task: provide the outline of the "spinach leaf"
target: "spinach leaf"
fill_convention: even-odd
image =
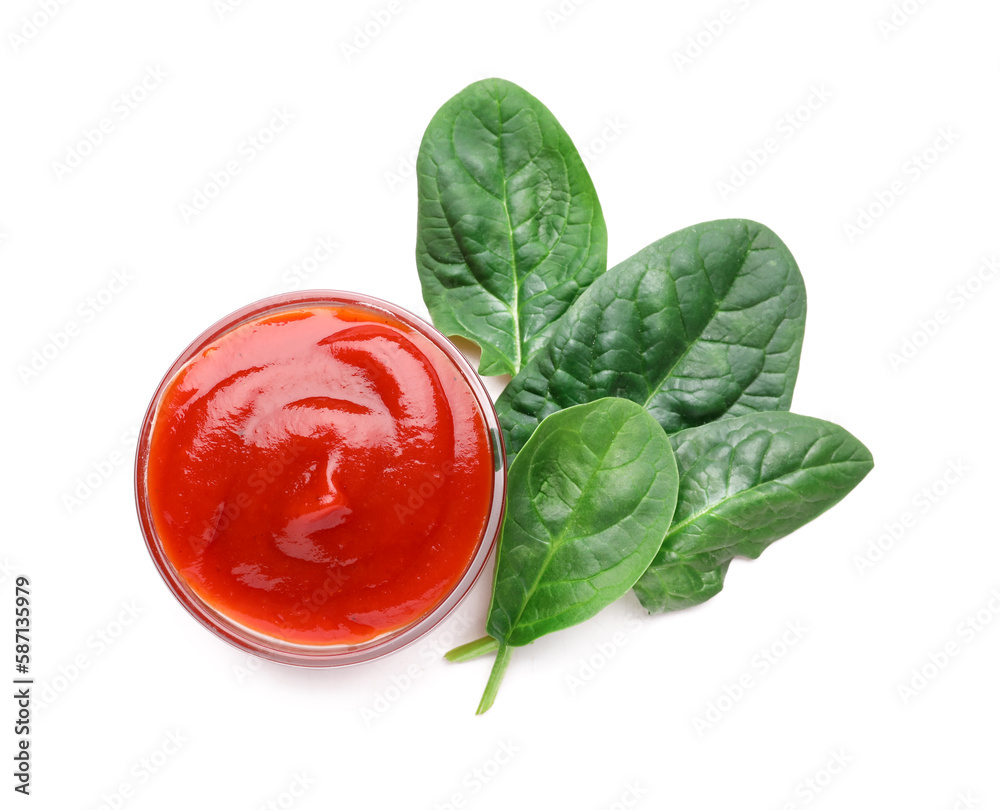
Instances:
[[[643,575],[634,588],[641,603],[652,613],[659,613],[681,610],[701,604],[721,592],[731,560],[717,564],[710,555],[697,555],[682,557],[673,552],[661,548],[652,565]]]
[[[755,558],[772,542],[804,525],[843,499],[874,467],[870,451],[849,432],[830,422],[789,413],[771,412],[726,419],[676,433],[671,437],[680,475],[678,501],[673,523],[652,563],[634,587],[642,605],[652,612],[663,612],[696,605],[719,592],[730,561],[737,556]]]
[[[586,287],[606,269],[607,234],[604,218],[592,181],[572,141],[549,110],[519,86],[496,78],[471,84],[442,106],[430,123],[422,140],[417,161],[419,206],[416,257],[425,302],[437,328],[448,335],[460,335],[477,343],[482,349],[480,374],[516,374],[549,337],[564,312]]]
[[[744,220],[720,220],[693,226],[655,242],[599,277],[570,308],[543,349],[531,358],[498,399],[497,408],[505,434],[508,458],[514,456],[544,417],[563,408],[607,396],[623,397],[644,405],[669,434],[726,416],[789,408],[799,364],[806,310],[805,288],[793,256],[773,232],[762,225]]]
[[[544,635],[583,622],[626,593],[648,567],[670,526],[677,494],[677,471],[669,438],[643,407],[623,399],[608,398],[562,411],[545,420],[517,458],[509,471],[507,508],[499,548],[487,631],[498,643],[497,657],[478,714],[491,707],[513,647],[525,645]],[[490,642],[480,641],[464,647],[485,651]]]

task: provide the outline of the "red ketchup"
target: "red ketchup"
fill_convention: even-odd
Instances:
[[[231,329],[198,353],[166,384],[152,423],[146,477],[149,511],[164,552],[182,580],[210,607],[248,629],[293,644],[320,645],[364,643],[412,624],[433,610],[460,581],[481,542],[491,506],[494,469],[487,427],[473,391],[449,357],[428,338],[384,312],[357,305],[313,305],[263,316]]]

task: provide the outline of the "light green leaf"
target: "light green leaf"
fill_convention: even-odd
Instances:
[[[671,523],[677,491],[677,472],[668,436],[644,408],[626,400],[609,398],[559,412],[545,421],[512,465],[509,475],[507,508],[499,548],[487,632],[499,642],[497,662],[481,706],[483,712],[491,704],[508,658],[508,648],[528,644],[541,636],[583,622],[626,593],[647,568]],[[474,644],[455,654],[460,658],[470,657],[484,646]]]

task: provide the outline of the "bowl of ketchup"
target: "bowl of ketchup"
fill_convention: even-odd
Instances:
[[[240,649],[283,663],[324,667],[368,661],[402,648],[435,627],[469,591],[485,565],[499,534],[505,492],[504,454],[498,420],[485,387],[473,368],[449,340],[415,315],[385,301],[340,291],[308,291],[279,295],[243,307],[206,330],[178,358],[161,381],[146,414],[139,437],[135,475],[137,510],[146,545],[159,573],[181,604],[205,627]]]

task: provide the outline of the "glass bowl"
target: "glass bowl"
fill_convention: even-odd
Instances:
[[[356,664],[377,659],[400,649],[429,633],[454,610],[478,579],[496,543],[500,530],[505,499],[506,477],[503,442],[497,415],[483,382],[468,361],[446,337],[417,316],[389,302],[351,292],[314,290],[277,295],[249,304],[218,321],[193,341],[166,372],[147,409],[138,440],[135,470],[135,494],[139,521],[149,554],[163,580],[183,607],[208,630],[241,650],[280,663],[309,667],[331,667]],[[293,642],[246,627],[204,600],[191,588],[171,562],[156,531],[147,490],[147,476],[152,430],[163,395],[176,374],[191,360],[226,333],[254,319],[308,307],[333,305],[359,307],[408,326],[438,347],[468,385],[485,423],[492,470],[491,491],[484,529],[468,565],[454,586],[427,612],[408,625],[362,643],[309,644]],[[304,595],[319,600],[321,594]]]

